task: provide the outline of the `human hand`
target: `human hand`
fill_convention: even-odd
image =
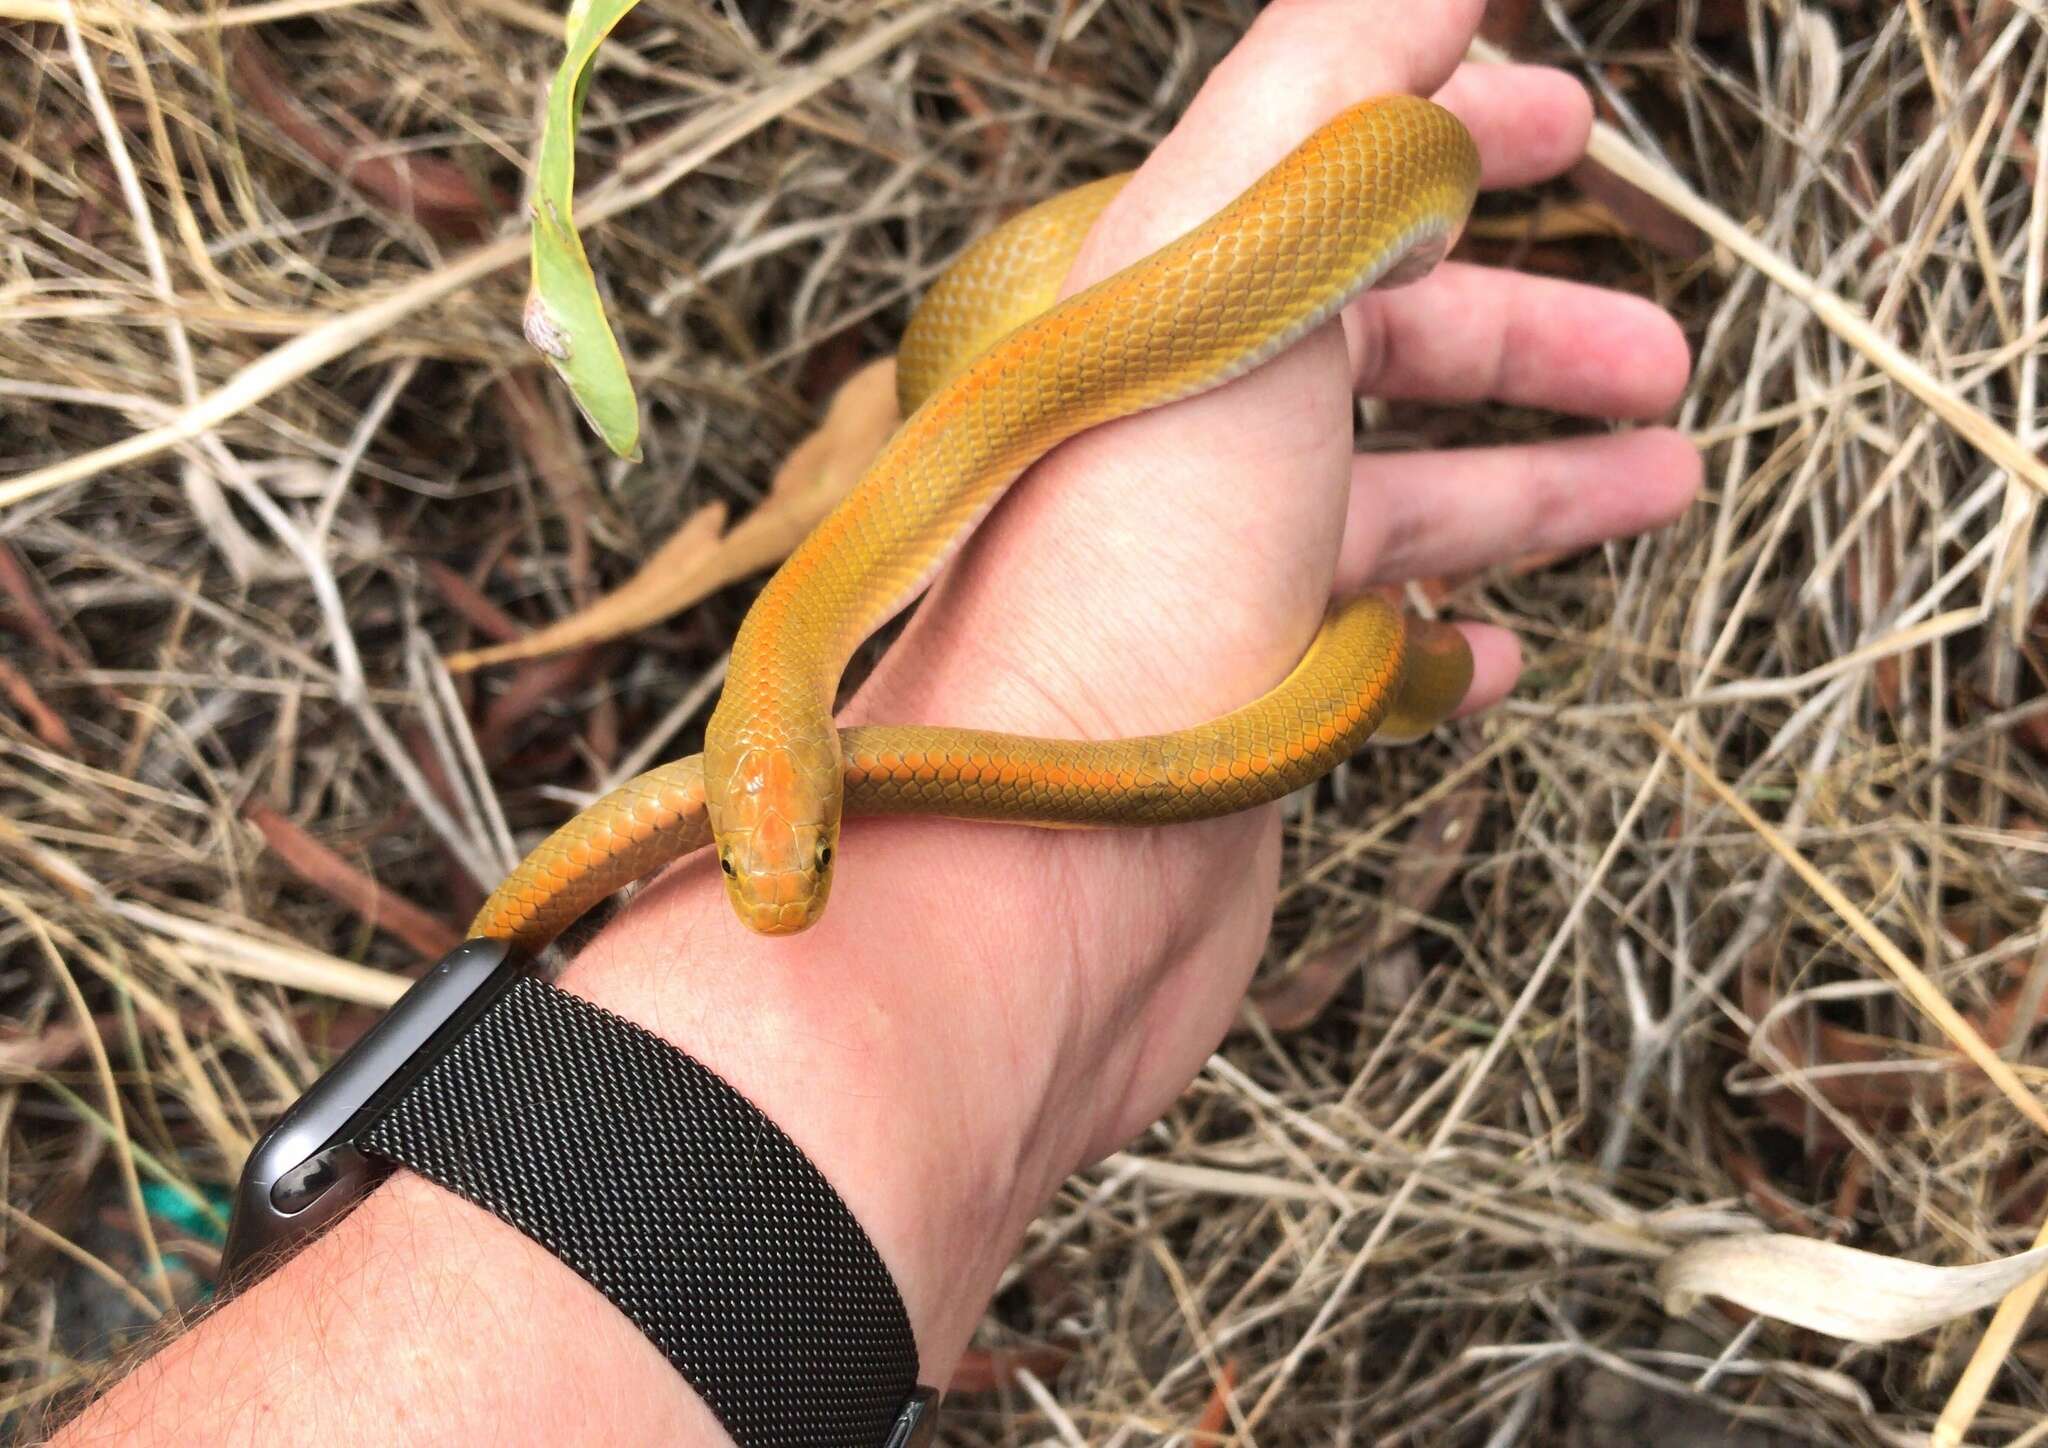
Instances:
[[[1507,401],[1595,417],[1651,418],[1675,402],[1689,365],[1677,326],[1648,302],[1450,263],[1419,285],[1355,302],[1344,318],[1228,388],[1079,437],[1030,472],[948,571],[843,721],[943,723],[1100,738],[1197,724],[1262,693],[1293,665],[1335,591],[1486,566],[1525,552],[1590,544],[1668,521],[1697,491],[1697,454],[1668,429],[1453,454],[1351,455],[1353,395]],[[1269,925],[1280,851],[1276,809],[1196,825],[1098,833],[926,820],[849,821],[831,910],[807,935],[764,941],[733,920],[708,858],[680,866],[638,897],[579,959],[565,983],[671,1037],[748,1092],[822,1165],[868,1225],[904,1289],[931,1373],[952,1360],[1023,1226],[1065,1175],[1141,1131],[1185,1086],[1232,1019]],[[1591,111],[1578,85],[1551,70],[1458,65],[1482,5],[1294,0],[1267,10],[1096,229],[1069,280],[1073,290],[1169,240],[1228,200],[1323,121],[1354,101],[1393,90],[1436,94],[1476,135],[1487,187],[1523,184],[1560,172],[1582,153]],[[1473,626],[1473,709],[1504,695],[1520,664],[1511,635]]]

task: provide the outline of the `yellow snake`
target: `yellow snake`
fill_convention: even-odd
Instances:
[[[788,934],[816,922],[829,896],[843,814],[912,813],[1045,825],[1151,825],[1215,817],[1274,800],[1327,772],[1376,731],[1411,738],[1446,718],[1471,682],[1471,656],[1457,630],[1408,617],[1371,594],[1337,605],[1290,676],[1264,697],[1203,727],[1116,741],[1061,741],[938,727],[834,727],[834,696],[852,651],[917,596],[1003,492],[1034,460],[1081,430],[1204,391],[1252,369],[1327,320],[1363,288],[1417,278],[1443,255],[1472,205],[1480,169],[1474,142],[1454,116],[1426,100],[1388,96],[1339,114],[1208,221],[1144,259],[1056,305],[1056,292],[1086,232],[1126,178],[1091,183],[1026,211],[965,252],[920,305],[903,342],[898,385],[907,418],[848,495],[770,579],[742,624],[701,754],[641,774],[582,811],[539,846],[484,904],[470,931],[536,951],[592,904],[668,862],[715,840],[730,901],[758,932]]]

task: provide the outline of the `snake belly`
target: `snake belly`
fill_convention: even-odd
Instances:
[[[1411,280],[1435,265],[1469,212],[1479,176],[1476,147],[1457,119],[1427,100],[1388,96],[1342,112],[1201,226],[1066,301],[1051,301],[1083,237],[1124,178],[1089,184],[1025,212],[966,251],[921,304],[906,334],[898,381],[908,416],[847,496],[771,577],[741,625],[702,754],[642,774],[582,811],[541,844],[487,901],[469,932],[536,950],[597,901],[673,859],[714,843],[732,905],[752,929],[782,935],[814,924],[829,897],[842,818],[849,813],[917,813],[1042,825],[1147,825],[1208,818],[1265,804],[1322,775],[1376,732],[1407,737],[1428,731],[1455,708],[1471,679],[1471,656],[1456,629],[1415,619],[1370,594],[1335,606],[1291,675],[1259,700],[1198,728],[1119,741],[1068,741],[926,726],[835,727],[831,708],[853,650],[919,594],[1002,493],[1036,459],[1081,430],[1203,392],[1251,370],[1326,321],[1367,286]]]

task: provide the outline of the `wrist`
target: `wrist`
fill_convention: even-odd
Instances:
[[[559,985],[642,1026],[689,1054],[747,1098],[806,1154],[843,1198],[888,1266],[917,1336],[925,1381],[943,1383],[1038,1200],[1012,1100],[980,1091],[961,1026],[930,982],[961,965],[910,918],[866,919],[836,906],[822,926],[799,937],[769,940],[752,934],[733,917],[709,859],[677,866],[648,887],[571,963]],[[859,839],[864,860],[888,844]]]
[[[515,1227],[403,1169],[287,1262],[144,1362],[57,1437],[63,1443],[242,1442],[276,1438],[337,1443],[579,1441],[597,1421],[618,1441],[730,1443],[710,1411],[646,1338],[607,1300]]]

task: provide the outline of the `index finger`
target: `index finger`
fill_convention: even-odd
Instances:
[[[1356,102],[1390,93],[1431,95],[1449,80],[1462,58],[1484,8],[1483,0],[1454,0],[1420,5],[1389,0],[1279,0],[1266,9],[1204,83],[1187,110],[1097,224],[1076,260],[1065,290],[1078,290],[1182,234],[1228,202],[1323,123]]]

